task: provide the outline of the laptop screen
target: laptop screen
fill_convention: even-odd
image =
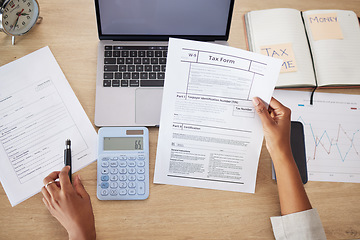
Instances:
[[[168,37],[180,37],[198,40],[227,40],[231,21],[234,0],[95,0],[99,37],[102,41],[103,39],[112,40],[168,40]]]

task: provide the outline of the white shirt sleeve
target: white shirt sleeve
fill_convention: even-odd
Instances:
[[[295,213],[282,216],[270,217],[271,221],[274,235],[277,240],[289,239],[294,240],[299,239],[308,239],[306,240],[320,239],[318,240],[326,239],[326,237],[320,218],[316,209],[312,209],[304,211]]]

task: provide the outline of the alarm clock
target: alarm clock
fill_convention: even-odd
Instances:
[[[39,5],[37,0],[0,0],[0,29],[7,34],[11,36],[14,44],[14,37],[26,34],[36,23],[39,18]]]

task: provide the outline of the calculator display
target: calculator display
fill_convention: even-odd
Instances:
[[[143,150],[143,138],[141,137],[105,137],[104,140],[104,151],[108,151],[127,150]]]

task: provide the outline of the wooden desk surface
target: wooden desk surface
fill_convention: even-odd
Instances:
[[[85,186],[91,197],[95,216],[98,239],[253,239],[273,239],[269,217],[279,215],[280,211],[276,185],[271,179],[270,157],[264,145],[260,160],[255,194],[238,193],[167,185],[150,184],[150,198],[144,201],[99,201],[96,197],[96,162],[80,171]],[[43,22],[25,36],[16,38],[16,45],[12,47],[10,37],[0,33],[0,66],[10,62],[47,45],[49,46],[92,123],[94,119],[96,65],[98,37],[93,0],[39,0]],[[360,184],[342,183],[310,182],[305,186],[313,207],[318,208],[328,239],[351,239],[360,238]],[[2,187],[0,187],[0,239],[66,239],[67,235],[65,230],[50,214],[42,203],[40,193],[13,208],[12,208]],[[250,1],[236,0],[229,42],[231,46],[246,49],[243,16],[247,11],[271,8],[284,7],[302,10],[319,9],[339,9],[354,10],[360,17],[360,0],[320,0],[316,1],[306,0],[282,0],[274,1],[254,0]],[[150,128],[150,182],[153,181],[158,128]],[[360,89],[331,90],[331,92],[360,94]]]

